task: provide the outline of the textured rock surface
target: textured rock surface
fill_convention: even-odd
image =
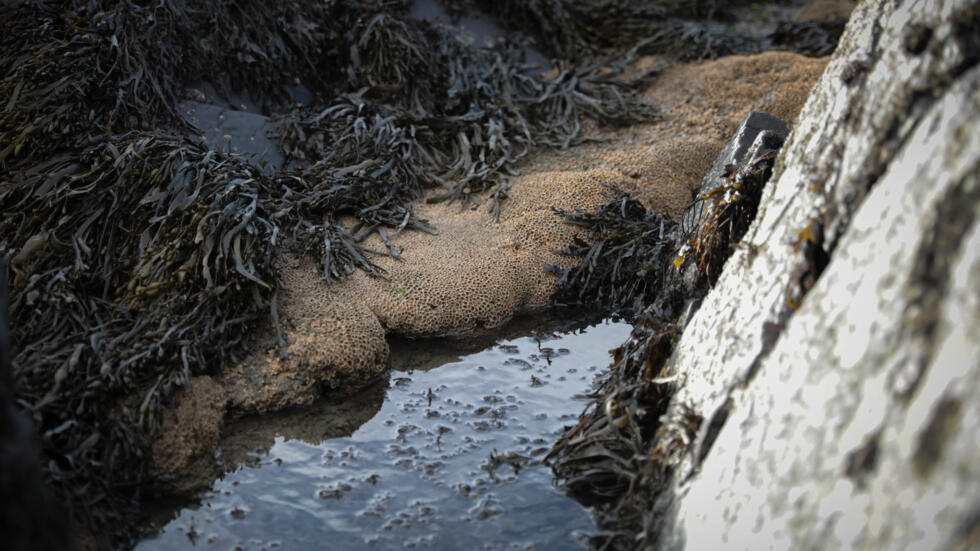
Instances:
[[[980,468],[977,436],[980,425],[980,237],[980,80],[977,3],[960,0],[903,3],[869,0],[857,6],[839,48],[804,109],[786,145],[754,224],[678,342],[672,366],[684,381],[673,401],[690,405],[705,417],[693,450],[662,498],[673,501],[658,543],[667,548],[710,549],[967,549],[980,545]]]
[[[702,183],[702,192],[710,190],[722,184],[726,166],[739,164],[745,157],[759,134],[766,131],[772,132],[782,140],[787,137],[789,130],[784,121],[767,113],[757,112],[751,112],[737,129],[733,138],[718,156]]]
[[[399,240],[404,261],[397,261],[389,257],[377,259],[391,279],[379,280],[362,273],[354,274],[349,284],[390,333],[413,336],[447,334],[499,325],[527,306],[546,305],[553,289],[555,276],[544,271],[545,263],[567,265],[572,259],[556,255],[553,251],[566,247],[580,231],[566,224],[551,208],[591,208],[605,201],[606,185],[622,187],[631,185],[631,180],[617,171],[605,168],[574,172],[537,172],[515,179],[498,224],[486,209],[463,210],[457,205],[420,205],[419,212],[438,229],[440,235],[408,234]],[[665,195],[683,197],[689,191],[674,185]],[[373,248],[383,248],[383,244],[375,237]]]
[[[286,344],[285,355],[272,327],[268,329],[254,352],[246,360],[222,373],[219,380],[229,394],[229,407],[236,411],[262,413],[311,403],[321,392],[323,386],[358,388],[379,376],[386,367],[388,348],[384,331],[375,315],[351,292],[335,293],[314,273],[312,261],[290,258],[283,274],[284,288],[281,302],[283,339]]]
[[[166,412],[160,437],[154,442],[150,468],[154,478],[157,491],[174,494],[186,493],[206,488],[213,480],[215,473],[213,459],[213,454],[219,440],[224,422],[225,407],[228,399],[222,387],[207,376],[193,377],[178,398],[174,407]]]

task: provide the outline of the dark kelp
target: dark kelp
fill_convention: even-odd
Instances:
[[[596,243],[564,251],[584,258],[581,266],[563,273],[558,294],[620,308],[635,308],[634,327],[630,340],[614,351],[610,372],[593,394],[594,402],[581,416],[577,425],[565,433],[547,457],[561,484],[576,498],[595,508],[599,530],[592,539],[593,547],[605,549],[634,549],[641,538],[655,537],[663,506],[657,495],[683,457],[691,452],[703,418],[686,406],[669,407],[678,374],[671,374],[667,362],[684,326],[718,276],[723,265],[755,217],[756,210],[782,140],[768,135],[739,167],[729,166],[723,184],[705,189],[688,210],[684,225],[665,220],[656,213],[645,213],[642,206],[621,192],[593,213],[565,212],[567,222],[591,228]]]
[[[577,238],[575,244],[557,252],[564,255],[582,257],[582,263],[574,269],[563,270],[548,265],[548,270],[560,274],[553,300],[566,303],[591,302],[623,312],[638,312],[675,273],[667,268],[677,251],[673,236],[677,233],[678,223],[654,211],[647,213],[640,203],[621,190],[610,188],[616,194],[593,212],[578,210],[572,212],[560,211],[567,223],[588,228],[594,241],[586,242]]]
[[[422,188],[442,188],[430,201],[459,200],[465,205],[475,194],[506,185],[501,177],[534,146],[566,147],[579,141],[583,116],[604,124],[621,125],[652,119],[657,113],[651,105],[638,101],[633,92],[617,80],[623,62],[611,70],[601,70],[618,60],[609,59],[580,66],[562,68],[555,77],[543,82],[530,67],[522,65],[519,52],[503,43],[492,49],[472,49],[453,39],[443,29],[420,22],[383,25],[386,39],[367,52],[352,54],[361,69],[356,92],[340,96],[328,106],[294,111],[279,120],[279,136],[284,152],[291,157],[318,161],[311,171],[318,177],[328,171],[366,174],[388,193],[387,202],[403,203],[406,198],[416,197]],[[368,47],[388,16],[380,15],[367,22],[365,33],[351,52]],[[403,46],[380,54],[381,44]],[[425,43],[441,44],[439,49],[416,47]],[[432,80],[420,79],[417,75],[443,75]]]
[[[506,46],[488,50],[466,47],[441,29],[400,18],[407,1],[338,1],[220,2],[170,0],[148,3],[82,2],[27,2],[0,11],[0,98],[0,256],[10,260],[12,338],[18,403],[40,430],[47,478],[71,504],[76,522],[92,529],[102,547],[118,547],[132,540],[129,525],[146,472],[148,447],[167,399],[194,374],[213,372],[242,354],[249,330],[269,317],[277,289],[277,260],[288,247],[316,256],[328,284],[359,268],[379,275],[370,257],[398,251],[369,251],[360,244],[369,231],[428,229],[407,206],[427,188],[441,188],[436,200],[472,200],[475,192],[489,190],[495,203],[507,195],[502,175],[534,146],[563,146],[580,140],[581,117],[590,116],[611,124],[647,119],[655,112],[598,65],[563,67],[553,79],[541,80]],[[247,87],[270,112],[280,112],[280,136],[284,152],[310,160],[308,167],[268,176],[241,157],[209,149],[176,107],[184,84],[204,77],[224,91]],[[289,113],[284,85],[300,81],[315,91],[315,107]],[[337,223],[341,216],[354,216],[359,225],[349,231]]]

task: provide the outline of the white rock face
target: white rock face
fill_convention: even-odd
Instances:
[[[673,359],[673,369],[687,379],[673,400],[689,404],[704,415],[700,445],[676,474],[672,489],[674,499],[657,544],[675,549],[966,549],[980,547],[980,108],[980,6],[968,0],[905,1],[866,0],[855,10],[838,50],[813,93],[785,147],[755,223],[683,333]]]

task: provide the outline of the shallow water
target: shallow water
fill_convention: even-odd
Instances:
[[[431,341],[393,343],[393,370],[389,379],[341,404],[318,405],[298,413],[247,421],[232,430],[235,434],[222,442],[227,464],[248,458],[202,496],[199,505],[176,511],[157,534],[139,543],[137,550],[184,549],[191,543],[207,549],[583,549],[594,525],[588,511],[553,487],[550,469],[538,463],[564,427],[574,424],[586,402],[581,395],[590,390],[593,378],[608,365],[608,351],[628,338],[629,324],[604,322],[581,330],[501,340],[482,351],[455,358],[453,349]],[[369,419],[349,436],[321,440],[317,435],[344,433],[343,424],[359,418]]]

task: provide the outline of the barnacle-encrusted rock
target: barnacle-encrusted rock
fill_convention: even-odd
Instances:
[[[349,283],[390,332],[407,335],[445,334],[498,325],[525,307],[547,304],[554,285],[554,276],[545,272],[543,264],[563,261],[553,251],[565,247],[578,232],[565,224],[550,208],[590,207],[604,201],[605,185],[623,187],[630,183],[620,172],[599,169],[579,172],[550,172],[533,174],[517,179],[510,191],[512,197],[504,209],[498,226],[486,209],[460,211],[457,205],[436,205],[421,209],[421,215],[432,221],[440,235],[410,234],[398,241],[404,261],[387,258],[378,261],[391,279],[379,280],[357,273]]]

